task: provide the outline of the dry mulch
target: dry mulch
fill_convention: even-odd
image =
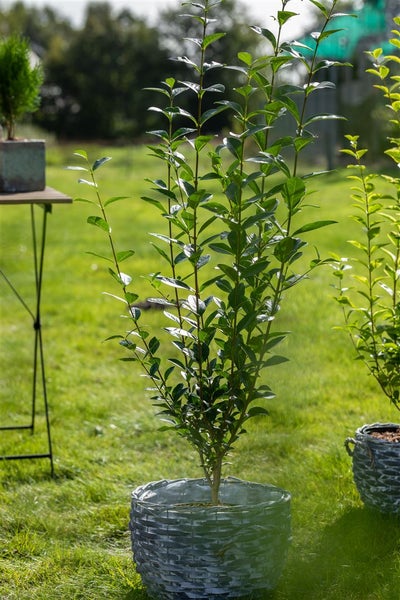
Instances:
[[[400,428],[396,429],[377,431],[370,432],[370,435],[375,438],[384,440],[389,442],[400,443]]]

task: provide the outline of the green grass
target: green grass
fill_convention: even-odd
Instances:
[[[134,367],[117,360],[121,352],[104,338],[120,328],[117,304],[102,294],[111,285],[103,263],[85,252],[103,249],[102,235],[84,222],[92,210],[88,204],[54,206],[49,221],[42,314],[55,461],[55,480],[50,479],[48,460],[0,462],[0,600],[88,599],[93,600],[144,600],[146,596],[133,566],[128,528],[130,490],[149,480],[200,475],[196,457],[182,441],[160,431],[144,389],[145,384]],[[364,422],[399,420],[360,364],[354,361],[347,339],[332,328],[341,321],[333,296],[331,270],[326,266],[296,289],[284,308],[284,327],[293,331],[283,348],[291,360],[271,373],[271,384],[278,397],[269,403],[270,416],[249,426],[249,434],[241,440],[227,473],[246,479],[279,485],[292,493],[293,539],[285,571],[277,589],[271,597],[275,600],[397,600],[400,586],[400,520],[367,510],[361,503],[353,485],[350,459],[344,451],[343,440]],[[100,174],[106,195],[131,195],[128,202],[115,204],[114,223],[122,247],[129,247],[131,238],[138,251],[135,263],[138,273],[150,271],[155,260],[142,243],[153,228],[151,211],[139,199],[145,190],[143,176],[158,177],[158,169],[140,146],[121,149],[91,149],[92,158],[109,154],[115,158]],[[0,422],[20,422],[29,417],[32,326],[30,318],[1,280],[0,399]],[[29,234],[29,209],[25,206],[2,206],[0,212],[0,265],[31,305],[33,281]],[[314,235],[323,256],[332,251],[345,254],[352,227],[346,220],[351,208],[344,171],[315,180],[315,203],[321,205],[320,218],[335,218],[339,223]],[[48,184],[76,198],[87,191],[76,182],[77,174],[63,169],[72,162],[73,147],[52,147],[48,159]],[[0,453],[42,451],[45,441],[42,405],[38,406],[37,433],[0,432]]]

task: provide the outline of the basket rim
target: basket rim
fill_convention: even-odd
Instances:
[[[400,424],[396,423],[389,422],[385,423],[378,422],[370,424],[365,424],[356,429],[356,436],[364,437],[378,444],[395,445],[400,443],[378,438],[371,436],[372,431],[383,430],[395,430],[400,429]]]
[[[199,485],[209,489],[209,484],[205,478],[188,478],[164,479],[148,482],[137,487],[132,491],[131,496],[132,502],[140,502],[141,505],[151,507],[176,507],[180,510],[188,509],[192,510],[197,508],[201,510],[234,510],[256,505],[260,507],[265,506],[278,505],[288,503],[291,499],[291,494],[286,490],[277,486],[267,483],[263,483],[253,482],[232,477],[226,477],[221,480],[221,486],[237,484],[236,485],[260,489],[268,490],[277,494],[278,498],[271,498],[264,501],[256,502],[249,502],[215,505],[202,502],[162,502],[152,499],[141,498],[141,495],[148,491],[157,490],[181,483],[186,484]]]

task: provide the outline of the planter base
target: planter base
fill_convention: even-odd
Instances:
[[[273,486],[251,483],[229,478],[221,483],[221,501],[225,504],[218,506],[208,505],[210,493],[206,480],[201,479],[152,482],[133,491],[130,525],[134,558],[138,570],[150,596],[158,600],[227,600],[250,594],[255,598],[261,593],[275,588],[285,561],[290,538],[290,494]]]
[[[355,483],[361,498],[365,505],[378,510],[383,513],[400,514],[400,443],[389,441],[372,436],[371,432],[394,431],[399,428],[399,424],[385,423],[366,424],[357,430],[354,438],[347,438],[346,447],[353,460],[353,473]],[[354,444],[354,448],[350,448],[350,444]]]
[[[0,193],[19,193],[43,190],[45,187],[45,142],[42,140],[18,140],[14,141],[0,141]]]

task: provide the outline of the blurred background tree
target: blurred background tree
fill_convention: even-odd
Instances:
[[[126,9],[115,13],[108,2],[92,2],[87,5],[83,27],[77,28],[50,8],[40,9],[28,6],[19,0],[7,10],[0,10],[0,34],[4,36],[15,32],[27,37],[31,42],[32,49],[43,63],[45,74],[41,108],[35,117],[35,123],[63,139],[92,139],[125,142],[139,139],[155,126],[153,113],[146,109],[155,102],[154,94],[145,91],[146,87],[157,86],[166,76],[173,76],[177,79],[186,79],[185,63],[169,61],[171,56],[190,54],[187,39],[191,34],[188,18],[179,17],[184,10],[177,1],[178,8],[162,11],[156,24],[152,26]],[[253,51],[258,43],[258,37],[251,33],[244,8],[234,0],[226,0],[220,7],[220,18],[230,33],[217,44],[212,60],[222,63],[231,62],[239,50]],[[217,131],[231,124],[224,115],[210,125]],[[237,75],[227,71],[224,84],[231,90],[237,82]]]
[[[135,17],[128,11],[123,11],[114,17],[109,3],[91,3],[88,7],[83,28],[75,32],[69,40],[56,47],[52,45],[44,58],[45,67],[49,88],[43,107],[41,124],[54,131],[60,137],[91,139],[124,140],[140,136],[150,123],[146,117],[148,101],[142,89],[158,82],[160,74],[167,68],[167,54],[160,48],[157,30],[147,26],[143,20]]]
[[[121,143],[142,140],[147,131],[159,126],[155,122],[156,115],[146,108],[158,101],[156,96],[144,89],[156,86],[168,75],[184,81],[187,77],[185,62],[168,60],[175,56],[191,56],[192,44],[186,39],[198,35],[192,30],[194,22],[181,14],[186,11],[177,0],[176,7],[162,10],[153,26],[127,9],[114,12],[109,2],[89,2],[82,26],[78,27],[52,9],[27,6],[21,1],[14,2],[8,10],[0,8],[0,36],[20,33],[30,40],[32,49],[42,62],[45,74],[41,108],[34,116],[34,122],[61,139],[105,140]],[[388,132],[382,126],[386,109],[380,94],[373,93],[365,71],[368,59],[365,51],[380,45],[392,27],[392,17],[399,12],[399,0],[342,0],[337,7],[341,11],[354,13],[356,17],[338,17],[331,26],[340,30],[321,44],[322,58],[329,60],[344,60],[353,64],[352,68],[331,68],[327,76],[322,70],[320,75],[337,83],[336,91],[328,90],[318,97],[326,106],[310,107],[313,112],[333,112],[344,115],[351,122],[352,134],[360,134],[360,144],[368,146],[371,159],[380,154]],[[219,7],[218,23],[214,26],[230,33],[214,44],[214,55],[209,59],[224,64],[231,64],[240,50],[256,54],[262,39],[250,30],[251,20],[244,5],[237,0],[225,0]],[[334,166],[344,133],[350,132],[346,122],[336,121],[323,124],[317,134],[324,137],[328,167]],[[209,123],[210,131],[218,133],[233,126],[228,112],[223,112]],[[222,75],[226,89],[233,91],[240,81],[240,74],[227,69]],[[302,71],[298,70],[291,78],[301,84]],[[306,23],[314,30],[318,30],[318,23],[311,18]],[[312,38],[305,33],[301,41],[312,46]],[[206,96],[206,101],[213,102],[218,97]],[[192,96],[188,93],[187,100],[189,110]],[[322,0],[328,7],[332,0]],[[209,84],[213,83],[211,70]]]

